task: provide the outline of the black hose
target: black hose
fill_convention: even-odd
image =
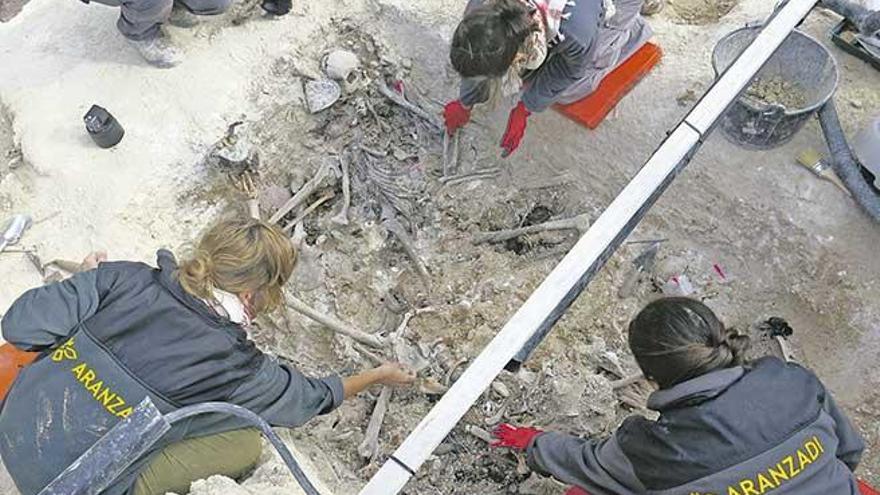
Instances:
[[[208,402],[185,407],[174,411],[164,416],[165,419],[170,425],[190,417],[207,413],[220,413],[232,415],[243,419],[259,428],[280,455],[296,480],[307,495],[320,495],[310,481],[286,446],[266,421],[256,414],[249,410],[232,404],[219,402]]]
[[[833,98],[819,110],[819,120],[830,152],[833,169],[859,204],[875,221],[880,222],[880,197],[867,182],[861,172],[861,168],[847,142],[845,134],[842,129]]]
[[[819,6],[829,9],[851,21],[859,30],[862,34],[870,36],[880,31],[880,11],[872,11],[863,6],[848,0],[820,0]]]

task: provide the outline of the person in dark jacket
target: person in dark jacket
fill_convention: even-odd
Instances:
[[[447,131],[451,135],[469,122],[471,110],[474,105],[520,93],[521,99],[510,114],[506,131],[501,144],[505,157],[515,151],[525,133],[527,119],[532,113],[545,111],[553,103],[570,103],[581,99],[595,90],[603,78],[647,42],[653,32],[639,12],[645,0],[469,0],[463,19],[454,33],[450,53],[451,64],[463,78],[459,98],[445,105],[444,114]]]
[[[565,434],[502,424],[496,432],[497,445],[525,450],[531,469],[572,485],[592,495],[666,494],[733,495],[857,495],[860,489],[854,475],[865,444],[817,377],[801,366],[769,356],[747,364],[743,358],[749,338],[725,328],[713,312],[701,302],[684,298],[666,298],[648,304],[629,326],[629,345],[645,377],[660,386],[648,399],[648,407],[661,413],[657,421],[638,416],[628,417],[612,436],[602,439],[584,439]]]
[[[282,292],[291,275],[297,257],[289,239],[275,226],[249,218],[219,221],[202,237],[192,257],[178,265],[170,251],[158,252],[158,268],[135,262],[106,262],[62,282],[31,290],[19,298],[2,318],[3,338],[22,350],[42,352],[41,357],[20,372],[0,409],[0,455],[22,495],[35,495],[148,396],[164,414],[185,406],[214,400],[245,406],[276,427],[297,427],[338,407],[341,402],[373,384],[405,384],[414,381],[414,374],[397,364],[388,364],[345,379],[335,375],[314,379],[260,351],[248,337],[247,326],[256,315],[272,311],[282,304]],[[255,466],[261,451],[260,434],[235,418],[222,415],[202,415],[178,424],[145,456],[137,461],[103,493],[145,495],[188,492],[191,481],[217,474],[238,478]]]

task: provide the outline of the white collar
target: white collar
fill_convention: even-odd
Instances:
[[[216,311],[222,310],[221,315],[227,318],[233,322],[240,325],[249,325],[251,321],[243,304],[237,295],[218,289],[213,289],[214,301],[204,301]]]

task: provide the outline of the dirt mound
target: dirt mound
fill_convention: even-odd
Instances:
[[[697,25],[702,25],[714,23],[726,15],[735,7],[739,4],[739,0],[669,0],[669,4],[677,19],[686,24]]]

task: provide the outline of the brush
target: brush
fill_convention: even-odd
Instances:
[[[814,149],[810,148],[798,154],[797,162],[819,178],[832,183],[848,195],[851,196],[850,192],[834,172],[830,165],[819,152]]]

